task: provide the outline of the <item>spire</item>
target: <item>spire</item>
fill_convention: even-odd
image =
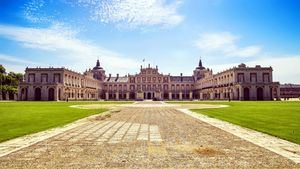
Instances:
[[[203,68],[202,63],[201,57],[199,61],[199,65],[200,69],[202,66]]]
[[[98,58],[97,60],[96,67],[100,67],[100,63]]]
[[[101,65],[100,67],[100,62],[98,58],[96,64],[96,66],[92,69],[94,70],[98,69],[102,69]]]
[[[199,62],[197,69],[203,70],[204,69],[206,68],[204,66],[203,68],[201,56]]]

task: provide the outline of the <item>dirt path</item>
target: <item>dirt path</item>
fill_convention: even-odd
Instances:
[[[0,167],[3,168],[296,168],[300,166],[289,160],[272,152],[241,139],[235,136],[201,121],[195,119],[179,111],[172,107],[147,106],[141,107],[123,107],[119,112],[104,120],[94,120],[56,136],[0,158]]]

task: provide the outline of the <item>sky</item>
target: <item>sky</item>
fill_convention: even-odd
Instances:
[[[23,72],[26,67],[65,67],[80,72],[93,67],[98,58],[106,73],[125,75],[138,73],[141,65],[145,66],[149,63],[154,66],[158,64],[159,72],[166,74],[178,75],[182,73],[186,75],[191,75],[201,57],[204,66],[213,69],[214,74],[242,63],[251,66],[259,65],[273,67],[273,80],[282,83],[300,83],[300,0],[175,0],[27,0],[0,0],[0,64],[4,65],[8,71]]]

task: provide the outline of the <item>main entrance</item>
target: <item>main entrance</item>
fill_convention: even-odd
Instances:
[[[153,99],[154,97],[154,92],[144,92],[144,99]]]

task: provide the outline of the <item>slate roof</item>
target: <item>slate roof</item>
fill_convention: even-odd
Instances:
[[[110,83],[117,82],[128,82],[128,77],[107,77],[105,80],[105,82],[112,82]]]
[[[171,82],[194,82],[194,77],[190,76],[171,76],[170,78]]]

